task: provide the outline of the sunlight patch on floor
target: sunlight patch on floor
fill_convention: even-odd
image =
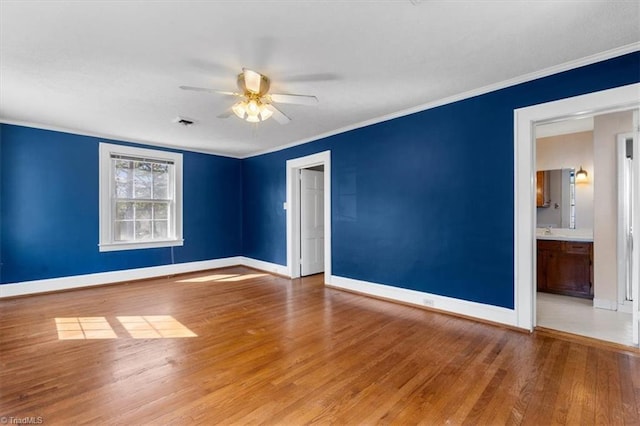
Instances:
[[[259,273],[256,273],[252,274],[248,274],[240,275],[235,277],[231,277],[223,279],[218,280],[228,282],[245,280],[250,279],[263,277],[268,275],[269,274]]]
[[[177,281],[178,282],[190,283],[207,282],[215,281],[222,282],[228,282],[239,281],[256,278],[267,276],[269,274],[261,273],[255,273],[251,274],[216,274],[200,277],[186,279]]]
[[[117,336],[105,317],[69,317],[67,318],[55,318],[56,326],[59,340],[74,340],[97,339],[115,339]]]
[[[217,281],[232,277],[236,277],[240,274],[214,274],[212,275],[192,278],[181,280],[176,281],[178,282],[182,282],[189,283],[194,282],[194,283],[198,282],[202,282]]]
[[[157,315],[153,316],[120,316],[116,317],[129,336],[119,336],[105,317],[61,317],[55,318],[55,322],[59,340],[116,339],[120,337],[130,337],[136,339],[146,339],[197,337],[197,335],[170,315]]]
[[[118,320],[127,331],[132,338],[140,339],[149,338],[165,338],[188,337],[196,337],[197,335],[172,317],[168,315],[161,315],[157,316],[121,316],[117,317]]]

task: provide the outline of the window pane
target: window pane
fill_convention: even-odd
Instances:
[[[164,239],[168,238],[168,223],[166,220],[162,221],[156,221],[158,220],[154,221],[154,229],[153,238],[155,239],[160,238]]]
[[[142,220],[140,221],[136,221],[135,226],[135,239],[140,240],[151,239],[151,220]]]
[[[151,163],[147,162],[134,162],[134,198],[144,198],[149,199],[152,195],[152,182]]]
[[[135,219],[151,219],[152,215],[153,203],[147,202],[136,202],[135,205]]]
[[[115,192],[117,198],[132,198],[133,181],[132,162],[123,160],[113,160],[115,181]]]
[[[116,202],[116,220],[133,219],[134,217],[134,213],[133,202]]]
[[[182,205],[180,201],[182,194],[182,175],[183,155],[174,152],[100,143],[99,181],[100,185],[100,251],[127,250],[150,247],[170,246],[176,244],[164,242],[173,239],[182,242]]]
[[[169,166],[165,164],[153,164],[153,199],[169,199]]]
[[[114,224],[114,241],[129,241],[133,239],[133,222],[129,221],[116,221]]]
[[[153,218],[156,219],[167,219],[168,217],[168,204],[164,203],[154,203],[153,210],[154,213]]]

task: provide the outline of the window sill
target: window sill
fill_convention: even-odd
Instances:
[[[99,244],[99,251],[102,252],[140,249],[155,248],[169,247],[178,246],[183,246],[184,240],[182,239],[177,239],[175,240],[158,240],[150,241],[128,242],[111,243]]]

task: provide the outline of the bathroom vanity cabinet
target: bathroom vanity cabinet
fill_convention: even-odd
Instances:
[[[592,299],[593,295],[593,242],[583,242],[552,240],[539,240],[537,242],[537,287],[538,291]]]

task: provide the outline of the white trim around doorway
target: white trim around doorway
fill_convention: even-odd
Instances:
[[[596,114],[630,109],[637,106],[640,98],[640,83],[634,84],[514,110],[514,298],[514,303],[518,327],[532,331],[536,324],[535,311],[536,270],[535,257],[535,157],[534,128],[536,124],[589,116]]]
[[[300,263],[299,244],[296,244],[296,238],[299,234],[299,225],[297,217],[294,213],[299,206],[299,181],[295,178],[297,170],[322,165],[324,166],[324,254],[325,263],[324,270],[326,284],[331,284],[331,166],[331,151],[327,150],[322,152],[286,161],[286,201],[285,205],[286,213],[287,251],[287,273],[292,278],[300,278]]]

